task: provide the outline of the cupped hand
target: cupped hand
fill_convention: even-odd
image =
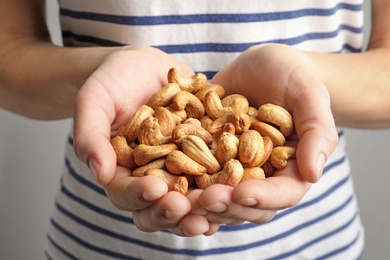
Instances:
[[[312,183],[319,180],[327,159],[337,146],[338,136],[331,110],[329,93],[323,83],[311,73],[311,63],[304,53],[288,46],[276,44],[255,46],[242,53],[236,60],[216,74],[212,81],[225,87],[227,93],[238,93],[247,97],[253,106],[258,106],[265,103],[273,103],[284,107],[293,115],[296,132],[294,136],[298,141],[296,156],[296,160],[290,161],[287,168],[278,171],[271,177],[265,180],[259,181],[252,180],[243,182],[234,188],[221,185],[213,185],[202,192],[194,190],[189,196],[192,206],[192,213],[204,216],[211,222],[222,224],[237,224],[247,221],[258,223],[266,222],[273,218],[278,210],[294,206],[300,201],[310,188]]]
[[[139,229],[149,232],[167,229],[178,235],[187,236],[212,233],[216,231],[216,224],[211,224],[202,216],[190,214],[190,202],[186,197],[177,192],[168,192],[167,185],[159,179],[151,176],[139,178],[131,176],[130,170],[117,166],[115,153],[110,142],[111,137],[115,134],[120,125],[124,124],[139,107],[147,102],[150,96],[167,83],[167,72],[173,66],[185,77],[193,74],[191,68],[177,59],[154,48],[141,46],[133,46],[116,49],[97,66],[95,71],[86,81],[79,91],[75,101],[74,132],[74,150],[79,159],[88,165],[99,183],[104,186],[108,197],[117,208],[133,212],[134,223]]]

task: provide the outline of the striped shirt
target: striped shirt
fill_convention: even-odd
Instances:
[[[344,132],[339,129],[339,145],[327,163],[320,181],[313,186],[297,206],[280,211],[272,221],[262,224],[246,223],[234,226],[222,225],[215,235],[208,237],[202,236],[189,238],[176,236],[166,231],[147,233],[139,231],[134,225],[131,213],[119,211],[112,205],[101,187],[96,183],[87,167],[77,159],[73,152],[73,140],[70,134],[67,145],[64,170],[47,237],[46,256],[50,259],[328,259],[358,259],[363,251],[364,233],[361,223],[347,156]],[[174,0],[155,1],[149,0],[60,0],[60,13],[64,44],[70,46],[117,46],[129,44],[139,44],[153,46],[173,55],[186,62],[196,71],[203,72],[210,78],[220,69],[233,60],[244,50],[255,44],[275,42],[290,45],[302,50],[332,53],[357,52],[361,51],[363,21],[362,0],[291,1],[243,0],[194,1]]]

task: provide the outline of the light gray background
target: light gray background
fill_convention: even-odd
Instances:
[[[67,134],[71,128],[71,120],[66,120],[51,122],[45,122],[29,120],[0,110],[0,258],[8,260],[19,259],[44,259],[43,246],[55,193],[59,181],[63,163],[63,153]],[[357,130],[347,129],[347,133],[354,180],[362,214],[362,218],[366,228],[366,249],[363,259],[384,259],[389,256],[387,247],[390,240],[390,226],[389,221],[390,213],[388,185],[390,181],[389,166],[390,130]],[[48,8],[50,10],[49,19],[52,25],[51,30],[54,35],[55,42],[60,44],[57,17],[54,12],[57,7],[55,1],[49,1]]]

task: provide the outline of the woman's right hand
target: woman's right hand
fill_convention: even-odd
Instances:
[[[169,192],[166,184],[157,177],[132,177],[130,170],[123,167],[117,166],[115,153],[110,141],[117,131],[120,125],[125,124],[137,108],[146,103],[150,96],[167,83],[167,71],[174,66],[182,76],[189,76],[194,73],[189,66],[175,58],[154,48],[142,46],[130,46],[116,49],[97,65],[94,73],[88,78],[79,91],[76,97],[74,112],[74,149],[79,159],[88,165],[98,182],[105,187],[106,192],[111,201],[118,209],[132,211],[135,225],[141,230],[148,232],[167,229],[178,235],[189,236],[215,233],[219,225],[209,223],[203,216],[189,214],[192,205],[185,196],[177,192]]]

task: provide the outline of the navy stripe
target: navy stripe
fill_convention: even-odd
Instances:
[[[60,15],[65,17],[111,23],[124,25],[145,26],[158,25],[181,24],[206,23],[237,23],[258,22],[262,22],[280,20],[288,20],[306,16],[330,16],[334,14],[339,10],[343,9],[353,11],[362,11],[362,5],[355,5],[344,3],[340,3],[333,7],[328,9],[311,8],[309,9],[303,9],[292,11],[279,12],[261,13],[233,14],[203,14],[181,15],[142,16],[134,16],[112,15],[99,13],[75,11],[63,8],[60,9]]]
[[[92,204],[80,197],[74,194],[66,188],[67,187],[62,186],[61,191],[63,193],[69,198],[97,213],[101,214],[116,220],[128,223],[134,223],[132,218],[123,216],[100,208]],[[349,174],[348,176],[341,180],[322,194],[315,198],[305,203],[300,204],[292,208],[286,210],[276,215],[269,223],[275,221],[296,211],[297,210],[305,208],[317,203],[326,198],[345,184],[350,178]],[[222,232],[229,232],[247,229],[254,228],[260,225],[266,225],[267,223],[262,224],[247,223],[235,226],[221,225],[219,231]],[[335,162],[327,166],[324,171],[324,174],[336,166],[341,164],[345,161],[345,157],[343,157]]]
[[[345,251],[351,247],[360,239],[361,235],[361,231],[359,231],[356,237],[348,244],[335,250],[317,258],[317,260],[329,259],[330,258],[336,255]],[[356,258],[359,259],[360,257]]]
[[[345,184],[350,178],[349,174],[348,176],[341,180],[322,194],[315,198],[311,200],[284,211],[276,215],[271,221],[275,221],[295,211],[303,208],[308,207],[324,199],[329,196],[334,192]],[[102,214],[108,217],[121,221],[133,223],[133,221],[130,217],[128,218],[122,216],[102,209],[90,203],[76,195],[72,193],[67,189],[63,186],[60,191],[62,192],[71,199],[99,214]],[[72,177],[74,177],[77,181],[95,191],[98,189],[95,184],[92,183],[79,176],[77,172],[72,168],[68,160],[66,158],[66,166]],[[244,224],[235,226],[221,225],[219,231],[224,232],[234,231],[258,227],[259,224],[249,223]],[[330,164],[325,167],[323,175],[335,167],[342,164],[347,158],[343,157],[338,160]],[[100,189],[98,191],[99,194],[105,195],[104,190]],[[266,223],[262,224],[259,225],[268,224]]]
[[[336,31],[328,32],[316,32],[304,34],[296,37],[289,38],[247,43],[238,43],[234,44],[226,43],[209,43],[189,44],[167,45],[158,45],[152,46],[170,54],[179,53],[190,53],[207,52],[230,53],[240,53],[252,46],[260,44],[271,43],[277,43],[289,45],[296,45],[305,41],[323,39],[335,38],[340,32],[344,30],[359,34],[363,32],[363,27],[353,27],[342,23]],[[70,31],[63,31],[63,38],[72,38],[78,41],[101,46],[122,46],[126,44],[92,36],[76,34]],[[342,46],[344,47],[353,48],[353,50],[358,50],[348,45]]]
[[[134,224],[134,220],[130,217],[126,217],[101,208],[95,205],[90,203],[81,197],[74,194],[70,191],[64,186],[62,184],[61,191],[62,193],[72,200],[97,213],[113,219],[119,221],[127,223]]]
[[[46,259],[51,260],[53,260],[50,255],[47,251],[45,251],[45,255]]]
[[[104,196],[106,196],[106,194],[103,188],[100,186],[86,179],[80,175],[75,171],[70,162],[66,157],[65,160],[65,164],[71,176],[72,176],[79,182],[93,190],[100,194]]]
[[[193,44],[171,45],[165,45],[153,46],[167,53],[186,53],[209,52],[236,53],[240,53],[252,46],[260,44],[273,43],[285,44],[292,46],[306,41],[313,40],[334,38],[343,30],[349,31],[355,33],[362,33],[363,29],[362,27],[353,27],[346,25],[341,24],[339,28],[332,32],[310,33],[305,34],[295,37],[284,39],[275,39],[266,41],[246,43],[237,44],[219,43],[207,43]]]
[[[205,250],[175,249],[165,247],[145,242],[126,236],[116,233],[95,225],[84,220],[67,210],[58,203],[56,203],[56,207],[58,210],[69,218],[81,225],[101,234],[120,240],[156,250],[171,253],[186,255],[194,255],[201,256],[227,253],[241,251],[266,245],[291,235],[303,229],[311,226],[334,215],[351,203],[353,197],[350,197],[341,205],[329,212],[312,220],[297,226],[287,231],[281,233],[273,237],[252,243],[246,245],[226,248],[217,248]],[[62,228],[57,227],[60,225],[53,223],[56,228],[74,241],[90,249],[106,254],[111,255],[112,252],[98,248],[85,242],[81,239]],[[323,240],[332,234],[335,234],[342,231],[345,228],[339,228],[323,236]],[[293,252],[301,251],[309,245],[305,243],[304,247],[298,249]],[[313,241],[319,242],[319,238]],[[346,229],[348,225],[344,225]]]
[[[81,239],[64,228],[59,225],[54,219],[49,220],[53,226],[54,227],[60,232],[75,242],[84,247],[90,249],[88,250],[94,251],[98,253],[112,257],[115,257],[119,259],[138,259],[132,257],[115,252],[102,248],[95,246],[88,242]]]
[[[338,228],[315,239],[289,252],[281,254],[272,258],[269,258],[269,260],[275,259],[282,259],[296,254],[311,246],[324,240],[340,232],[341,232],[350,226],[358,216],[358,212],[356,212],[352,218],[344,224]]]
[[[77,258],[69,252],[63,248],[57,243],[52,239],[50,235],[47,235],[47,238],[50,243],[58,250],[69,258],[72,259],[76,260]],[[48,257],[50,257],[49,255]]]

